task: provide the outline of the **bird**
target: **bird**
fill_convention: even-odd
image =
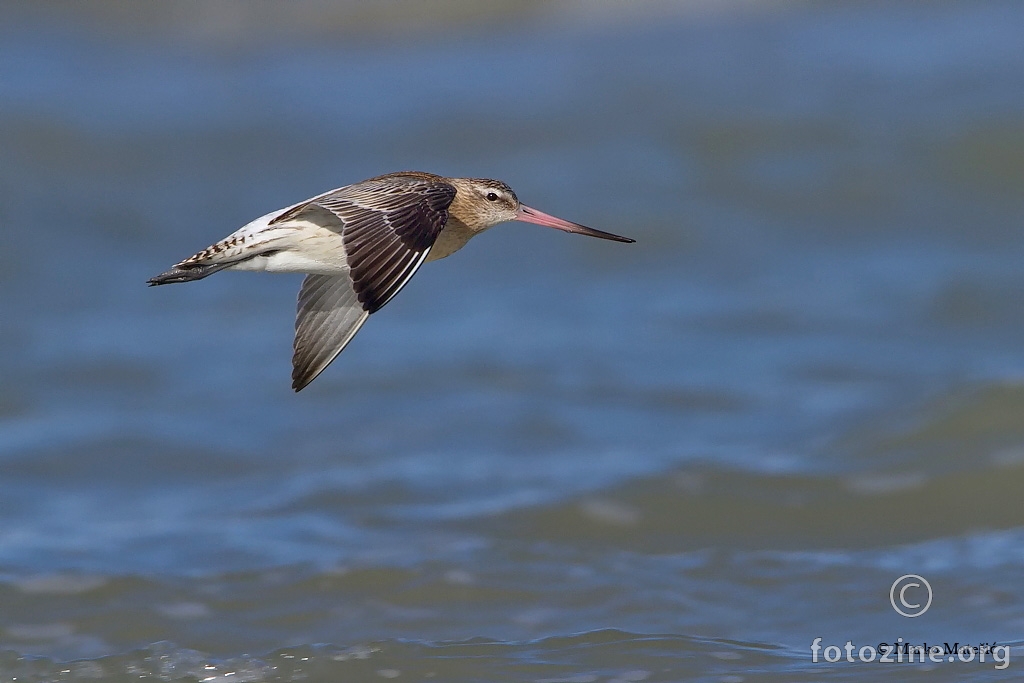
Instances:
[[[326,192],[255,219],[233,233],[148,280],[150,286],[201,280],[221,270],[305,273],[298,297],[292,364],[292,389],[298,392],[308,385],[337,357],[371,315],[383,308],[404,286],[424,262],[442,259],[461,249],[471,238],[500,223],[516,220],[613,241],[633,244],[635,240],[570,222],[523,205],[507,183],[491,179],[448,177],[417,171],[404,171],[382,175]]]

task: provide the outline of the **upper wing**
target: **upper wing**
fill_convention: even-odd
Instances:
[[[447,183],[419,178],[388,177],[364,182],[327,193],[286,211],[271,221],[271,225],[293,220],[307,220],[341,234],[350,271],[346,276],[308,275],[299,293],[293,361],[293,388],[298,392],[330,364],[357,332],[370,314],[380,309],[399,291],[420,266],[447,220],[447,209],[455,195],[455,189]]]
[[[286,221],[306,219],[340,233],[343,239],[353,287],[362,306],[369,314],[379,310],[399,291],[420,266],[448,218],[448,208],[455,196],[455,187],[439,179],[397,175],[373,179],[332,191],[286,211],[271,221],[270,226]],[[325,220],[322,215],[327,211],[334,220]]]

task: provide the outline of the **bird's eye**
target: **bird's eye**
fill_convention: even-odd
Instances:
[[[486,195],[486,199],[493,202],[498,200],[498,195],[494,192],[490,192]]]

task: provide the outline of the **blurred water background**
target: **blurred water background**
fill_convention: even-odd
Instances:
[[[269,680],[614,681],[1019,680],[1024,624],[1024,2],[767,3],[445,2],[3,3],[0,8],[0,674],[2,680]],[[638,240],[636,245],[612,244],[516,223],[499,227],[447,260],[428,264],[319,379],[298,396],[288,386],[296,277],[227,272],[193,285],[147,289],[144,280],[261,214],[331,188],[404,168],[505,179],[530,206]],[[817,636],[827,644],[994,642],[1013,646],[1011,664],[813,664],[808,647]],[[906,572],[926,576],[935,590],[931,610],[916,620],[899,617],[888,603],[891,582]]]

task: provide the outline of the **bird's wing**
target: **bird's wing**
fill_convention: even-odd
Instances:
[[[443,181],[412,176],[385,176],[335,190],[314,198],[283,213],[273,220],[270,226],[292,220],[309,220],[342,235],[353,287],[366,312],[373,313],[383,307],[402,287],[420,266],[448,219],[448,208],[455,196],[455,187]]]
[[[447,210],[455,195],[454,186],[438,180],[409,177],[385,177],[334,190],[286,211],[272,221],[271,225],[293,220],[308,220],[341,234],[349,267],[348,275],[310,275],[305,278],[299,295],[293,361],[293,388],[298,391],[314,379],[341,351],[370,315],[390,301],[419,268],[448,218]]]
[[[344,348],[359,330],[369,315],[359,302],[348,276],[308,275],[304,279],[299,293],[293,356],[292,387],[295,391],[301,390],[325,369]]]

